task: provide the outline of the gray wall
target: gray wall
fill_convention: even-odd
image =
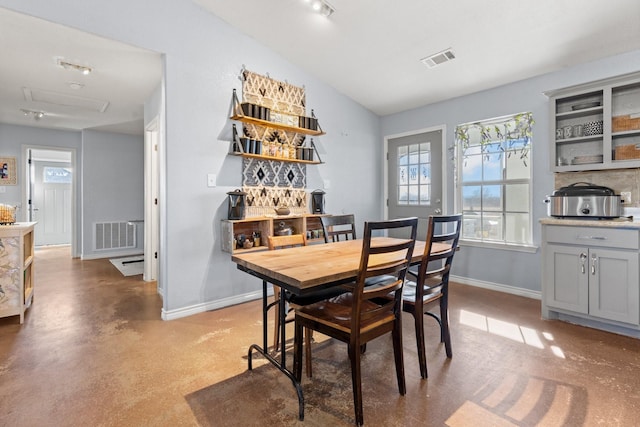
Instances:
[[[122,250],[94,251],[94,222],[115,222],[140,220],[144,219],[144,137],[94,131],[82,131],[82,162],[84,172],[82,176],[82,215],[81,219],[82,237],[82,258],[87,259],[128,254],[141,254],[143,249],[143,226],[139,223],[136,248]]]
[[[150,2],[141,0],[121,0],[85,3],[72,0],[45,2],[17,0],[0,0],[1,6],[165,54],[166,133],[160,157],[164,160],[162,180],[167,184],[161,190],[161,219],[160,278],[164,293],[163,318],[171,318],[242,301],[244,297],[260,296],[260,281],[237,270],[227,254],[220,251],[220,222],[226,215],[227,192],[241,186],[241,158],[228,156],[231,125],[229,119],[232,88],[241,89],[239,76],[243,63],[250,70],[306,87],[307,108],[313,108],[327,134],[315,140],[325,164],[307,167],[309,191],[321,187],[327,178],[332,186],[327,190],[327,209],[331,212],[354,212],[359,221],[382,217],[380,190],[382,183],[377,166],[381,164],[379,118],[332,88],[189,1],[165,0],[155,9]],[[217,188],[207,188],[207,173],[215,173],[218,178]]]
[[[549,106],[548,99],[542,92],[555,89],[640,70],[640,51],[636,51],[500,87],[381,118],[382,135],[391,135],[437,125],[446,124],[446,142],[448,147],[453,146],[455,125],[531,110],[535,121],[532,148],[533,183],[532,210],[534,224],[533,231],[534,245],[540,246],[541,230],[538,221],[547,215],[543,198],[554,190],[554,179],[549,163],[551,143],[550,139]],[[540,252],[532,253],[478,247],[464,246],[457,256],[452,274],[490,285],[521,288],[536,292],[540,292],[541,268]],[[447,178],[449,183],[448,212],[454,212],[453,169],[449,164]]]

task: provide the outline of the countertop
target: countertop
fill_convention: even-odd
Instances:
[[[618,219],[608,220],[590,219],[568,218],[556,218],[549,217],[545,218],[541,218],[539,222],[544,225],[580,226],[595,227],[617,228],[628,229],[640,229],[640,221],[633,221]]]

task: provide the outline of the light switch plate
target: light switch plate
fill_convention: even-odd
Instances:
[[[0,186],[0,193],[5,193],[6,191],[6,187],[4,186]]]
[[[217,178],[216,174],[208,174],[207,177],[207,183],[208,187],[216,187],[216,182]]]
[[[330,187],[330,180],[325,179],[324,181],[323,179],[323,185],[324,189],[329,189]]]

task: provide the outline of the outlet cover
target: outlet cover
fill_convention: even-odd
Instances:
[[[216,182],[217,178],[216,174],[208,174],[207,177],[207,183],[208,187],[216,187]]]

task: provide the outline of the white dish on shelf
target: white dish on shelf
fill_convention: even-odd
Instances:
[[[588,102],[574,105],[571,107],[573,111],[583,110],[584,109],[597,107],[601,105],[601,101],[597,101],[593,102]]]
[[[574,165],[589,164],[598,163],[602,163],[603,161],[603,155],[595,155],[591,156],[577,156],[572,159],[571,164]]]

